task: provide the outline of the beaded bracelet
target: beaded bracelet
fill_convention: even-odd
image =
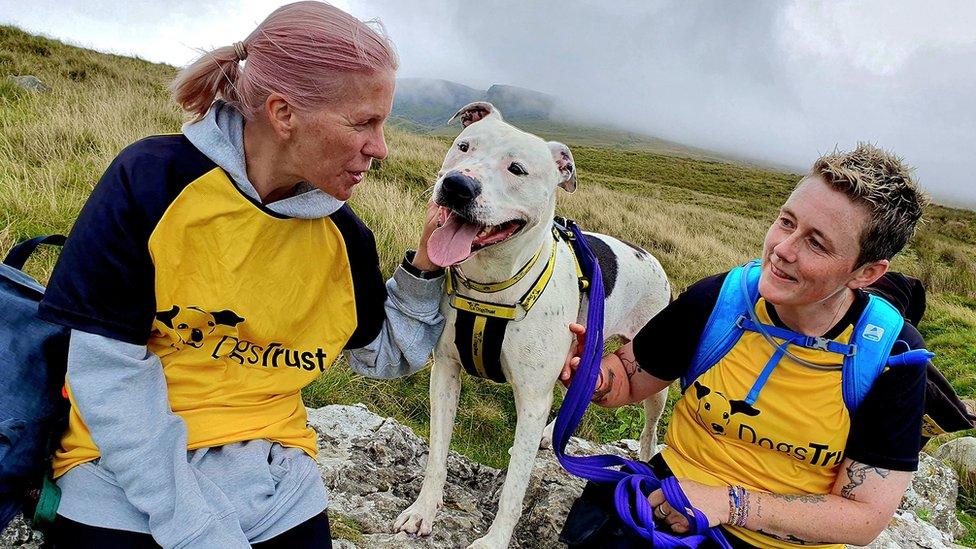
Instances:
[[[729,515],[728,524],[734,526],[744,527],[748,516],[749,506],[749,499],[746,490],[740,486],[729,486]]]

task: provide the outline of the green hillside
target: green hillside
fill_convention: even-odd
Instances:
[[[41,233],[67,232],[101,172],[125,145],[147,135],[178,131],[183,118],[167,97],[166,85],[176,72],[172,67],[81,49],[30,35],[12,27],[0,26],[0,253],[18,240]],[[586,228],[620,236],[651,250],[661,261],[678,291],[700,278],[757,255],[766,228],[799,176],[724,162],[709,155],[662,142],[642,142],[642,138],[623,132],[614,135],[578,132],[577,127],[547,123],[525,128],[572,145],[579,170],[579,191],[559,197],[559,213],[577,219]],[[921,278],[929,291],[929,309],[920,329],[937,355],[939,367],[963,396],[976,397],[976,212],[932,206],[913,244],[893,262],[896,268]],[[426,136],[404,131],[405,125],[388,132],[391,154],[358,190],[351,204],[376,233],[383,271],[391,274],[406,248],[416,246],[428,190],[444,154],[447,135]],[[425,434],[428,420],[428,373],[422,372],[403,380],[377,381],[354,376],[345,365],[340,363],[305,391],[308,405],[364,402],[378,413],[392,416]],[[494,466],[506,464],[516,419],[510,388],[465,377],[453,444],[454,449]],[[634,408],[589,411],[580,434],[605,441],[639,433],[640,410]],[[8,74],[34,74],[53,89],[44,93],[27,92],[6,80]],[[50,251],[31,264],[28,271],[45,281],[56,258]],[[969,489],[969,509],[976,510],[975,491]]]

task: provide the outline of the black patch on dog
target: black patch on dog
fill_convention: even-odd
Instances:
[[[618,265],[616,256],[607,243],[592,235],[586,234],[585,237],[588,245],[596,256],[601,269],[606,298],[610,296],[614,287],[618,272]]]
[[[159,320],[169,328],[173,328],[172,321],[176,317],[180,310],[179,306],[174,305],[169,311],[162,311],[156,312],[155,317]]]
[[[211,312],[215,322],[219,324],[230,326],[235,326],[246,319],[238,316],[237,314],[230,310],[223,310],[221,311]]]
[[[635,252],[636,257],[642,260],[649,256],[648,252],[642,248],[632,243],[625,240],[620,241],[632,248]]]

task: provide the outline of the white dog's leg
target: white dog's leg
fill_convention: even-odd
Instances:
[[[542,437],[539,444],[539,449],[548,449],[552,447],[553,435],[554,431],[554,427],[556,420],[554,419],[550,423],[545,426]]]
[[[523,499],[534,464],[545,423],[552,404],[552,385],[538,388],[539,380],[522,379],[511,382],[514,394],[517,413],[517,423],[514,443],[510,452],[511,458],[499,501],[497,514],[487,534],[470,545],[469,549],[495,549],[507,547],[517,522],[521,516]]]
[[[425,474],[421,490],[415,502],[400,514],[394,524],[394,530],[426,536],[430,534],[436,513],[443,503],[443,488],[446,478],[446,462],[454,424],[460,390],[460,378],[461,366],[453,360],[443,359],[435,362],[431,369],[430,392],[431,411],[430,424],[430,444]]]
[[[639,457],[641,461],[647,462],[656,452],[657,442],[657,432],[658,424],[666,403],[668,395],[667,388],[658,393],[647,397],[643,402],[645,413],[645,424],[640,437]]]

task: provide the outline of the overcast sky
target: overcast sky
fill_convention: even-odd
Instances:
[[[364,19],[381,18],[401,55],[400,75],[442,78],[484,88],[495,82],[522,86],[557,95],[569,115],[611,123],[702,148],[761,159],[802,171],[821,153],[865,140],[895,151],[917,167],[918,180],[940,201],[976,207],[976,16],[976,3],[968,0],[929,2],[878,0],[854,2],[768,1],[737,2],[669,0],[566,0],[549,2],[518,0],[340,0],[333,3]],[[253,0],[156,0],[140,2],[57,0],[0,0],[0,21],[93,48],[182,66],[194,58],[196,49],[226,45],[243,38],[280,2]]]

